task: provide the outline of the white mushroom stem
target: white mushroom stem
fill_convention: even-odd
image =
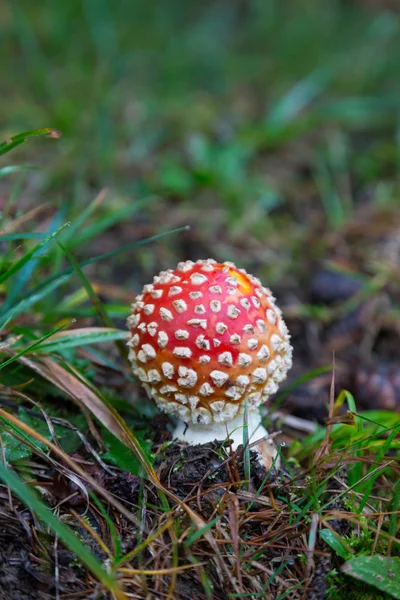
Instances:
[[[244,436],[244,414],[240,414],[233,419],[227,422],[213,422],[207,425],[193,423],[187,424],[180,420],[174,431],[173,437],[178,440],[193,445],[204,444],[212,442],[216,440],[221,441],[228,439],[232,439],[232,450],[236,450],[239,445],[243,444]],[[259,441],[259,443],[251,448],[258,453],[260,463],[264,465],[267,470],[271,467],[277,454],[277,451],[271,439],[268,438],[268,433],[262,424],[259,411],[248,411],[247,421],[248,433],[248,442],[251,446],[254,442]],[[278,467],[279,461],[275,459],[275,465]]]

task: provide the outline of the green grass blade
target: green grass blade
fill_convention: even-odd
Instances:
[[[189,226],[184,226],[161,233],[123,246],[115,250],[92,258],[77,264],[81,269],[86,266],[98,263],[123,253],[148,244],[152,242],[170,235],[188,230]],[[34,295],[39,294],[44,286],[48,286],[53,282],[63,277],[66,277],[65,281],[76,272],[74,268],[69,268],[62,272],[49,278],[30,293]]]
[[[41,258],[45,255],[47,242],[46,239],[41,243],[43,244],[34,255],[19,271],[13,278],[8,287],[7,295],[4,304],[7,309],[12,307],[20,297],[33,275],[40,263]],[[48,229],[48,236],[53,233],[57,234],[68,226],[70,223],[63,223],[65,219],[61,211],[59,211],[52,220]]]
[[[17,261],[6,271],[0,275],[0,284],[4,283],[7,280],[12,276],[17,273],[38,253],[48,244],[55,239],[59,232],[69,225],[65,223],[55,231],[51,234],[46,237],[41,243],[35,246],[24,255],[21,259]]]
[[[75,270],[82,282],[88,296],[92,303],[95,310],[106,327],[110,328],[114,328],[114,324],[108,315],[102,303],[98,297],[91,284],[83,272],[79,264],[74,257],[71,252],[60,243],[57,243],[62,250]],[[126,345],[122,343],[118,338],[116,341],[116,345],[123,361],[127,360],[127,354]]]
[[[89,490],[89,494],[91,498],[101,513],[108,526],[111,536],[113,540],[114,548],[114,565],[118,563],[122,555],[121,548],[121,538],[114,524],[107,511],[103,505],[100,500],[92,490]]]
[[[157,198],[154,196],[143,198],[119,209],[114,211],[102,218],[98,219],[93,223],[88,225],[82,230],[80,232],[79,236],[73,237],[73,234],[83,222],[91,211],[92,205],[89,205],[87,216],[83,213],[72,225],[72,231],[65,232],[64,237],[70,241],[68,245],[70,249],[74,248],[81,244],[86,243],[91,239],[96,238],[102,234],[106,230],[118,224],[118,223],[126,221],[134,211],[138,210],[141,206]]]
[[[272,127],[281,126],[293,120],[317,97],[323,93],[330,82],[331,77],[326,70],[318,69],[305,77],[304,79],[296,83],[277,103],[270,111],[267,120],[267,125]]]
[[[307,382],[312,379],[318,377],[318,376],[332,371],[332,365],[326,365],[309,371],[303,375],[294,380],[292,384],[288,385],[283,391],[279,393],[274,401],[274,407],[280,405],[284,401],[288,394],[295,390],[300,385]]]
[[[0,236],[0,242],[6,241],[10,241],[28,239],[42,239],[46,237],[46,233],[34,232],[28,233],[30,232],[26,233],[22,233],[10,234]]]
[[[58,333],[42,343],[37,350],[40,353],[60,352],[66,349],[90,344],[101,343],[120,340],[124,340],[128,337],[126,331],[119,330],[114,328],[92,328],[78,329],[70,331]]]
[[[86,266],[92,264],[111,258],[120,254],[134,249],[155,241],[167,236],[178,233],[186,231],[189,229],[189,226],[184,226],[175,229],[169,230],[165,232],[134,242],[121,246],[117,249],[109,252],[87,260],[80,264],[80,267]]]
[[[0,179],[5,177],[11,174],[20,172],[25,171],[37,170],[37,167],[36,167],[32,165],[10,165],[4,167],[0,169]]]
[[[350,486],[342,492],[337,495],[332,499],[331,499],[320,508],[321,512],[324,511],[335,502],[336,502],[341,498],[349,493],[360,484],[361,484],[367,481],[371,478],[375,479],[379,473],[383,472],[393,461],[392,461],[385,465],[381,465],[377,467],[372,471],[364,476],[357,482],[354,485]],[[369,495],[365,497],[368,501]]]
[[[366,475],[370,475],[369,481],[367,482],[365,491],[363,496],[360,502],[358,510],[360,514],[368,501],[373,489],[374,483],[379,473],[377,469],[373,469]],[[379,463],[385,456],[389,450],[393,441],[397,436],[400,430],[400,424],[394,428],[380,449],[375,459],[375,462]]]
[[[188,537],[184,543],[185,548],[189,548],[193,543],[199,539],[208,531],[214,527],[217,522],[221,519],[221,516],[217,516],[201,528],[197,530],[192,534]]]
[[[107,195],[108,189],[103,189],[94,199],[74,220],[71,224],[69,230],[64,232],[61,238],[64,243],[68,240],[70,240],[76,233],[90,216],[101,204]],[[82,230],[80,233],[82,234]]]
[[[398,528],[400,516],[400,480],[398,480],[394,486],[391,504],[391,510],[392,514],[390,515],[389,526],[389,535],[396,537],[396,532]]]
[[[324,541],[327,544],[333,549],[336,554],[345,560],[349,559],[352,556],[353,550],[342,538],[339,534],[332,530],[327,528],[320,531],[320,536]]]
[[[16,147],[22,144],[32,137],[45,136],[57,139],[61,137],[61,133],[55,129],[49,128],[43,128],[24,132],[11,137],[9,140],[0,143],[0,156],[4,155]]]
[[[27,311],[38,302],[49,295],[56,289],[68,281],[72,274],[64,276],[51,281],[43,287],[43,283],[39,288],[27,294],[27,297],[22,299],[16,306],[7,310],[3,314],[0,310],[0,314],[3,319],[3,328],[5,322],[8,322],[23,313]]]
[[[36,348],[44,341],[50,337],[57,333],[66,327],[66,325],[62,325],[42,337],[34,342],[30,346],[26,347],[16,354],[7,360],[0,364],[0,371],[4,368],[17,360],[22,356],[28,353],[30,353]]]

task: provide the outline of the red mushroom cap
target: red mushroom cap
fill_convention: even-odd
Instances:
[[[154,278],[153,284],[146,285],[132,306],[132,314],[127,321],[132,335],[128,343],[134,373],[141,381],[149,396],[154,398],[158,406],[166,412],[175,414],[185,421],[207,424],[213,421],[220,422],[229,421],[242,411],[247,398],[249,410],[255,409],[278,389],[278,383],[285,379],[292,362],[292,351],[287,328],[270,290],[262,286],[259,280],[228,262],[219,265],[213,259],[181,262],[176,269],[162,272]]]

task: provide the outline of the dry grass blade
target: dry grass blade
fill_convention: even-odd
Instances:
[[[221,568],[230,579],[232,577],[221,556],[218,547],[212,534],[207,527],[207,523],[185,503],[161,484],[157,475],[145,456],[139,443],[117,411],[91,389],[87,383],[83,381],[78,373],[69,372],[55,361],[49,357],[30,359],[23,356],[19,359],[27,366],[55,385],[81,406],[81,403],[92,412],[104,426],[108,428],[118,439],[134,452],[139,459],[149,479],[161,493],[173,500],[188,516],[194,525],[197,531],[204,531],[203,535],[214,551]],[[131,521],[133,516],[129,512]],[[239,591],[235,583],[234,588]],[[104,497],[104,491],[101,487],[102,492]]]
[[[240,553],[239,512],[239,501],[237,497],[233,495],[229,495],[227,504],[229,520],[231,528],[232,543],[234,550],[236,561],[236,573],[241,594],[245,593],[244,592],[241,569]]]
[[[119,559],[118,564],[123,564],[131,560],[139,554],[153,542],[162,536],[165,531],[172,527],[173,523],[171,519],[169,519],[154,532],[148,535],[145,541],[139,544],[133,549]]]
[[[16,411],[20,405],[7,398],[16,398],[33,405],[37,410],[26,409],[28,413],[37,418],[44,420],[47,424],[53,440],[60,448],[60,445],[54,430],[54,425],[59,425],[72,431],[77,435],[88,452],[96,460],[103,470],[113,476],[113,472],[101,458],[97,451],[94,448],[79,429],[79,428],[64,419],[56,417],[50,417],[43,409],[40,405],[25,394],[15,389],[0,384],[1,404]]]
[[[86,327],[73,329],[66,331],[61,331],[54,334],[45,341],[50,343],[56,340],[71,336],[80,336],[101,334],[110,332],[110,328],[106,327],[96,327],[90,326],[92,327]],[[111,331],[119,331],[115,329],[111,329]]]
[[[118,340],[123,340],[127,337],[125,331],[109,327],[86,327],[82,328],[59,331],[48,337],[36,350],[36,352],[46,353],[57,352],[63,349],[79,346],[82,346],[99,343]]]
[[[193,569],[206,564],[207,563],[199,563],[195,565],[185,565],[176,567],[154,570],[127,568],[123,567],[119,569],[119,572],[127,574],[138,575],[147,575],[151,576],[162,575],[170,575],[181,572],[186,570]]]
[[[30,359],[21,356],[20,360],[27,366],[55,385],[66,394],[80,406],[83,405],[91,411],[102,424],[137,455],[150,480],[157,486],[162,487],[153,468],[149,463],[142,450],[141,446],[115,409],[103,398],[98,395],[80,375],[71,368],[72,372],[68,371],[54,360],[49,357]]]
[[[87,531],[96,542],[106,555],[110,558],[112,558],[113,554],[104,542],[97,533],[84,518],[81,517],[75,510],[71,509],[71,513],[76,519],[79,523],[81,527]]]
[[[57,535],[63,542],[82,562],[90,570],[102,587],[108,589],[115,600],[127,600],[127,597],[120,587],[120,583],[113,574],[109,573],[102,564],[71,529],[64,524],[36,495],[29,485],[24,482],[10,469],[0,462],[0,476],[6,485],[10,487],[15,495],[19,497],[21,501],[29,507],[31,511]]]
[[[311,524],[309,532],[308,546],[307,553],[307,567],[306,571],[307,577],[307,584],[309,585],[311,581],[311,576],[315,569],[315,564],[314,555],[317,538],[317,532],[319,521],[319,513],[313,513],[311,520]]]
[[[35,219],[41,212],[43,212],[51,206],[50,202],[46,202],[32,209],[15,219],[5,224],[3,228],[0,229],[0,235],[5,235],[12,232],[17,230],[20,226],[31,220]]]
[[[333,425],[332,423],[327,425],[325,437],[323,441],[318,449],[315,454],[314,463],[316,465],[323,459],[328,456],[329,452],[330,444],[330,437]],[[329,412],[328,419],[329,421],[333,418],[335,402],[335,356],[333,353],[332,366],[332,376],[330,390]]]
[[[109,493],[93,478],[73,459],[66,453],[22,421],[9,413],[3,409],[0,409],[0,415],[5,420],[13,424],[33,438],[45,445],[57,456],[74,472],[78,475],[86,482],[111,505],[112,505],[126,517],[131,522],[140,527],[138,521],[133,514],[129,511],[117,500]],[[31,450],[35,451],[34,446]]]

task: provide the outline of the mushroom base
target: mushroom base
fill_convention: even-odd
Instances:
[[[208,425],[191,423],[187,424],[180,420],[173,434],[173,438],[187,443],[191,445],[204,444],[217,440],[222,441],[226,439],[232,439],[232,449],[236,450],[243,442],[244,415],[240,414],[228,422],[213,422]],[[277,452],[272,440],[268,439],[268,433],[261,422],[261,414],[257,411],[249,411],[247,420],[249,444],[259,441],[257,445],[252,448],[259,454],[259,460],[267,469],[271,468],[273,462],[277,467],[279,462],[275,459]]]

